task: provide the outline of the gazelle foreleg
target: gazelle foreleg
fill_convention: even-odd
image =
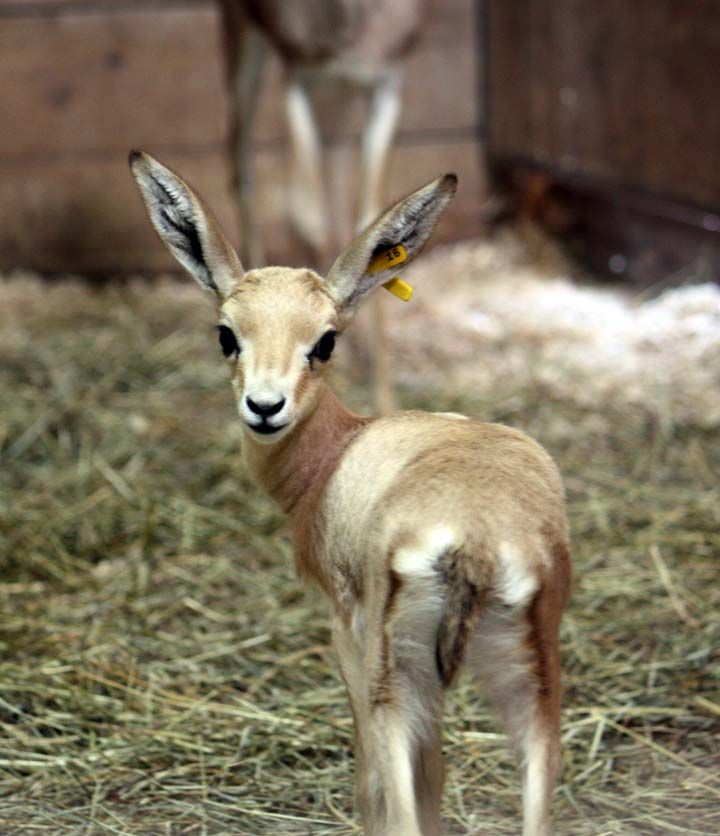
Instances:
[[[240,225],[240,249],[241,261],[246,269],[264,266],[264,254],[258,225],[255,218],[253,188],[254,184],[252,150],[252,132],[262,77],[262,73],[267,46],[260,32],[245,19],[235,2],[223,2],[222,7],[226,58],[230,99],[230,151],[233,168],[232,187]]]
[[[291,143],[292,162],[289,206],[291,222],[302,241],[311,248],[313,258],[317,263],[324,257],[328,244],[328,225],[322,165],[322,142],[315,115],[308,85],[296,77],[292,77],[288,82],[286,94],[286,107]]]
[[[377,215],[382,205],[384,184],[389,153],[395,133],[400,112],[401,70],[396,68],[392,73],[384,77],[374,88],[370,99],[368,116],[362,138],[362,170],[360,183],[359,219],[356,231],[364,229]],[[385,301],[380,294],[375,294],[372,300],[373,331],[372,336],[372,350],[375,399],[381,413],[387,414],[396,408],[388,355],[383,305]]]

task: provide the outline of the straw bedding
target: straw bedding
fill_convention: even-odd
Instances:
[[[238,459],[239,430],[213,330],[212,311],[193,287],[170,280],[92,290],[78,280],[52,284],[16,274],[0,287],[0,607],[0,833],[354,834],[350,716],[331,652],[324,603],[293,577],[288,536],[277,510],[246,480]],[[412,273],[418,299],[406,308],[392,300],[394,361],[404,405],[470,413],[520,426],[538,438],[555,455],[566,478],[576,574],[573,599],[563,626],[566,683],[563,779],[555,801],[557,834],[708,834],[720,832],[720,713],[719,682],[720,420],[720,307],[716,288],[684,288],[654,300],[635,300],[571,281],[528,257],[527,246],[508,241],[493,245],[473,243],[430,254]],[[447,833],[518,833],[518,777],[502,736],[472,682],[464,682],[448,702],[445,751],[448,767],[443,824]],[[347,356],[341,358],[337,385],[354,408],[366,408],[368,396]]]

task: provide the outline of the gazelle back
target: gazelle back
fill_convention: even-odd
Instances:
[[[245,272],[208,210],[185,182],[148,155],[133,153],[130,162],[153,223],[169,250],[217,300],[220,344],[227,361],[243,427],[243,455],[250,473],[287,513],[293,526],[297,572],[319,584],[329,599],[334,643],[355,719],[357,801],[366,833],[374,836],[439,834],[442,784],[441,725],[444,694],[464,664],[476,674],[509,733],[522,767],[524,835],[550,835],[550,802],[560,760],[560,670],[557,629],[569,592],[570,563],[562,484],[553,462],[543,449],[520,431],[451,414],[405,412],[378,419],[356,416],[344,408],[327,385],[326,372],[336,339],[347,327],[360,301],[418,255],[455,191],[456,177],[446,174],[388,209],[336,260],[325,279],[313,271],[275,267]]]

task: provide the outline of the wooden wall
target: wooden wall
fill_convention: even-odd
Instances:
[[[593,0],[489,0],[490,133],[489,145],[492,155],[527,156],[571,173],[581,171],[628,185],[636,184],[657,194],[716,207],[720,206],[720,108],[718,104],[718,82],[720,70],[720,4],[715,0],[608,0],[600,4]]]
[[[708,0],[487,0],[487,149],[492,170],[506,179],[512,170],[533,169],[546,173],[551,181],[565,187],[571,208],[581,218],[581,234],[597,251],[591,260],[596,268],[610,258],[617,266],[638,264],[651,280],[690,264],[697,252],[709,253],[715,269],[720,269],[720,114],[718,91],[720,64],[720,2]]]
[[[171,264],[151,232],[127,169],[127,151],[134,146],[148,150],[179,170],[209,199],[227,230],[234,234],[234,218],[227,187],[229,177],[224,145],[228,124],[219,41],[218,11],[209,0],[0,0],[0,268],[27,267],[50,273],[75,272],[100,275],[159,271]],[[439,237],[447,241],[476,233],[483,186],[477,137],[479,122],[475,3],[471,0],[429,0],[426,31],[409,67],[405,109],[387,186],[388,200],[443,172],[454,169],[461,177],[461,192]],[[271,65],[257,128],[257,181],[269,260],[283,262],[296,260],[298,249],[287,231],[284,211],[287,150],[278,65]],[[343,171],[353,165],[352,144],[358,121],[333,127],[330,170]]]

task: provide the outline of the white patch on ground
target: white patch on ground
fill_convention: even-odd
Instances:
[[[671,288],[652,298],[615,286],[584,285],[569,278],[570,270],[556,257],[544,262],[517,241],[494,243],[471,241],[437,249],[413,265],[411,279],[417,290],[413,300],[394,321],[389,336],[403,362],[396,364],[396,374],[405,385],[426,386],[429,382],[446,391],[471,391],[480,398],[505,398],[517,393],[538,392],[538,397],[559,398],[586,407],[632,408],[663,423],[690,422],[708,427],[720,425],[720,287],[710,283]]]

